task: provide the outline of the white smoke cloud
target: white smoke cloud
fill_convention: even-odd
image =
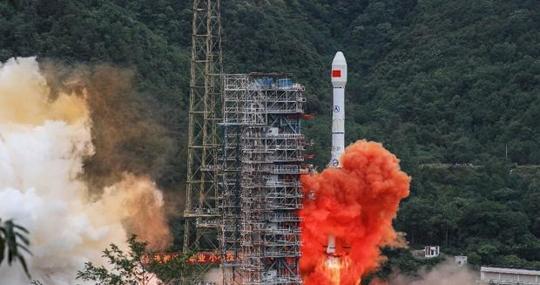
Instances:
[[[49,89],[44,78],[40,73],[36,58],[9,59],[5,64],[0,64],[0,218],[11,219],[30,230],[32,256],[27,257],[32,277],[48,285],[64,285],[75,284],[74,276],[86,261],[101,263],[101,251],[111,243],[123,246],[127,237],[126,224],[131,229],[144,231],[141,236],[156,243],[167,240],[168,232],[161,207],[163,203],[161,194],[150,180],[126,174],[124,180],[105,189],[102,197],[91,200],[88,194],[87,186],[80,178],[83,173],[83,159],[93,153],[89,114],[84,98],[61,93],[54,101],[49,98]],[[30,283],[19,266],[0,266],[0,284],[19,285]],[[141,223],[150,223],[155,231],[149,234]]]
[[[206,273],[204,277],[204,281],[209,283],[210,284],[221,285],[225,284],[223,282],[223,269],[219,268],[212,268]],[[227,274],[232,274],[230,270],[227,270]]]
[[[417,277],[413,277],[400,274],[393,275],[388,281],[379,281],[377,280],[371,283],[371,285],[477,285],[476,281],[478,280],[478,273],[475,273],[466,266],[458,266],[450,260],[448,260],[436,266],[430,270],[422,270],[419,272]]]

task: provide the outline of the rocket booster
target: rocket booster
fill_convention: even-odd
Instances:
[[[342,156],[345,146],[345,89],[347,81],[347,63],[344,54],[340,51],[335,54],[332,65],[331,78],[333,89],[333,104],[332,127],[332,140],[331,159],[328,167],[338,168],[341,167],[340,157]],[[326,249],[326,253],[330,256],[329,263],[336,262],[336,240],[334,235],[329,235]]]
[[[332,65],[331,78],[333,89],[333,104],[332,127],[332,140],[331,159],[329,165],[331,167],[340,167],[341,165],[339,160],[344,151],[345,137],[345,89],[347,81],[347,63],[343,53],[340,51],[335,54]]]

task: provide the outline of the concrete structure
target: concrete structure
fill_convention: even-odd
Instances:
[[[220,240],[223,256],[232,254],[235,258],[223,261],[224,284],[302,284],[298,263],[300,256],[300,221],[297,213],[302,205],[300,174],[308,171],[302,168],[306,143],[301,132],[301,122],[305,100],[304,87],[287,78],[285,74],[252,73],[248,74],[224,75],[223,119],[221,125],[223,130],[221,163],[220,194],[222,218]]]
[[[488,267],[481,267],[480,278],[479,284],[500,285],[540,285],[540,271],[519,269],[504,268]]]

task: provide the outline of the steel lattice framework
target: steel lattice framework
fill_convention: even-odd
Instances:
[[[221,76],[223,68],[222,59],[221,36],[220,0],[193,0],[192,49],[188,137],[187,176],[186,194],[184,241],[184,252],[215,252],[219,251],[218,232],[218,227],[221,220],[221,215],[219,210],[218,183],[218,151],[220,140],[217,128],[221,98]],[[185,283],[194,284],[201,283],[203,276],[209,268],[209,265],[201,264],[193,278]]]
[[[306,144],[300,126],[305,101],[303,85],[295,84],[283,74],[247,74],[221,76],[223,71],[221,41],[220,0],[194,0],[188,141],[188,156],[184,242],[184,253],[200,253],[218,258],[223,274],[223,284],[230,285],[238,284],[247,285],[277,284],[290,285],[302,284],[298,266],[300,255],[300,221],[297,213],[302,204],[301,186],[298,178],[305,171],[302,166]],[[195,274],[181,284],[211,284],[204,281],[204,276],[215,263],[196,262]]]
[[[222,210],[221,245],[224,254],[234,254],[235,259],[223,261],[224,284],[248,284],[252,285],[273,284],[301,284],[298,265],[300,254],[300,221],[297,213],[302,204],[301,186],[299,180],[300,174],[306,171],[302,168],[306,143],[301,132],[300,124],[305,100],[303,86],[294,83],[283,74],[242,74],[224,76],[223,125],[223,142],[221,182]]]

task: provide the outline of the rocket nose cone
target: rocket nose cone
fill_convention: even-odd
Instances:
[[[347,65],[346,60],[344,55],[343,52],[339,51],[338,51],[335,56],[333,60],[333,61],[332,65],[334,66],[343,65]]]
[[[344,55],[343,52],[339,51],[340,52],[337,52],[333,60],[332,65],[331,79],[332,81],[333,87],[341,88],[345,88],[345,87],[347,80],[347,69],[348,69],[346,60]]]

